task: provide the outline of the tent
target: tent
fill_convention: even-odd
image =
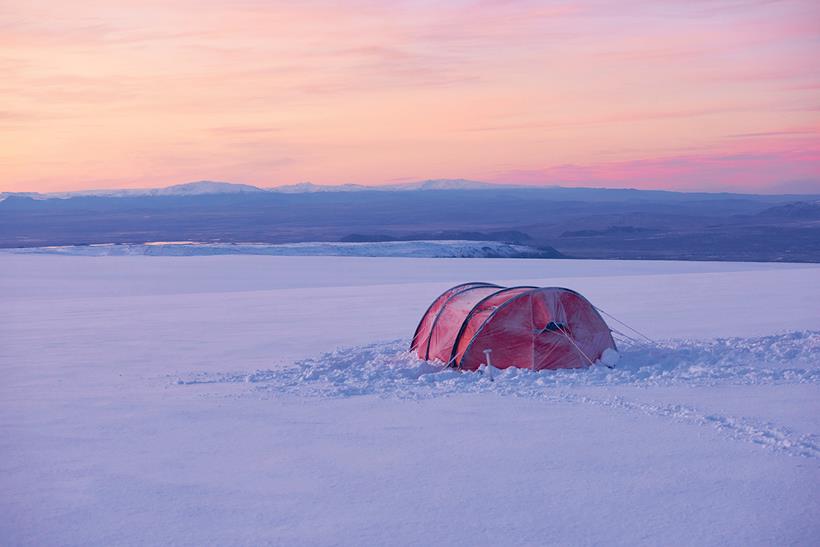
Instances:
[[[504,288],[490,283],[472,282],[453,287],[436,298],[422,317],[410,346],[421,359],[439,361],[463,370],[476,370],[487,360],[486,351],[491,351],[491,364],[497,368],[517,367],[535,370],[585,367],[601,362],[612,366],[617,359],[617,349],[609,328],[595,307],[579,293],[566,288],[521,286]]]

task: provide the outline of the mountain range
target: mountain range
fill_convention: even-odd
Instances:
[[[544,249],[554,249],[563,256],[589,258],[784,261],[820,262],[820,195],[774,195],[555,187],[516,187],[456,179],[423,181],[378,187],[356,185],[324,186],[307,183],[266,189],[248,185],[203,181],[158,189],[95,191],[43,194],[8,193],[0,203],[0,247],[26,247],[112,243],[136,244],[155,241],[191,241],[207,243],[288,243],[318,241],[372,242],[458,239],[520,243]]]
[[[427,190],[469,190],[499,188],[512,188],[516,186],[494,184],[463,179],[432,179],[414,182],[371,186],[357,184],[321,185],[308,182],[264,188],[252,185],[215,181],[199,181],[180,184],[159,188],[105,189],[48,193],[28,192],[0,192],[0,201],[10,196],[25,197],[36,199],[64,199],[76,197],[135,197],[158,196],[185,196],[215,194],[227,194],[265,192],[288,193],[340,192],[363,191],[404,191]]]

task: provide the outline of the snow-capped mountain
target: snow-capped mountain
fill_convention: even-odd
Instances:
[[[388,185],[380,188],[387,190],[395,190],[399,191],[404,190],[474,190],[498,188],[499,186],[508,187],[516,187],[511,185],[502,185],[478,181],[463,179],[429,179],[426,180],[407,183]]]
[[[267,189],[268,191],[282,193],[306,193],[329,192],[348,192],[353,191],[376,190],[380,188],[356,184],[326,185],[315,184],[310,182],[303,182],[294,184],[276,186]]]
[[[179,184],[159,189],[152,190],[148,195],[173,195],[177,196],[192,195],[215,194],[227,194],[257,192],[261,192],[266,191],[261,188],[252,185],[213,181],[200,181],[188,183]]]
[[[45,199],[66,199],[74,197],[86,197],[90,196],[101,197],[140,197],[163,196],[188,196],[212,194],[234,194],[239,193],[262,192],[267,190],[251,185],[213,181],[198,181],[187,183],[179,184],[161,188],[106,189],[48,193],[26,192],[8,192],[0,193],[0,201],[10,196],[27,197],[40,200]]]
[[[503,187],[515,187],[510,185],[503,185],[463,179],[430,179],[421,181],[373,186],[354,184],[330,185],[322,185],[306,182],[295,184],[278,186],[269,188],[270,191],[285,193],[343,192],[358,191],[403,191],[426,190],[465,190],[488,189]]]
[[[489,189],[502,187],[513,188],[514,186],[459,179],[433,179],[414,182],[374,186],[356,184],[324,185],[308,182],[264,188],[246,184],[212,181],[200,181],[174,185],[162,188],[106,189],[48,193],[28,192],[8,192],[0,193],[0,201],[12,196],[27,197],[38,200],[49,199],[65,199],[75,197],[86,197],[90,196],[119,198],[124,197],[187,196],[214,194],[230,194],[260,192],[269,192],[293,194],[327,192],[382,191],[449,190],[472,190]]]

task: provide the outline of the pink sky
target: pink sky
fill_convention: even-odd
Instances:
[[[820,3],[813,1],[713,0],[638,0],[562,2],[499,0],[468,1],[308,0],[278,1],[240,0],[0,1],[0,191],[55,191],[75,189],[160,186],[206,178],[268,186],[297,182],[374,184],[430,178],[463,178],[512,183],[771,192],[820,189]]]

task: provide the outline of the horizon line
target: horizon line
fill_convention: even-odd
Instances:
[[[237,182],[207,179],[202,179],[159,186],[119,186],[47,192],[32,191],[8,191],[0,190],[0,195],[25,197],[30,195],[54,197],[91,197],[100,192],[148,192],[210,184],[249,188],[248,192],[258,191],[265,192],[276,192],[282,189],[294,189],[293,193],[312,193],[308,191],[300,192],[296,188],[303,187],[323,188],[325,192],[333,192],[335,188],[355,188],[360,191],[378,190],[392,188],[399,190],[406,186],[406,190],[453,191],[479,191],[481,187],[425,188],[421,187],[426,183],[461,183],[486,186],[490,188],[528,190],[566,189],[575,190],[599,190],[653,192],[692,194],[767,195],[776,195],[815,196],[820,195],[820,181],[792,181],[800,185],[807,185],[805,190],[772,187],[762,191],[741,191],[725,189],[717,190],[663,188],[659,187],[605,186],[566,185],[559,183],[529,183],[503,182],[461,178],[427,178],[400,182],[387,182],[376,184],[368,184],[348,182],[330,183],[314,183],[310,181],[304,181],[267,186],[246,182]],[[107,196],[111,197],[129,197],[127,196]],[[137,194],[132,197],[141,197]]]

